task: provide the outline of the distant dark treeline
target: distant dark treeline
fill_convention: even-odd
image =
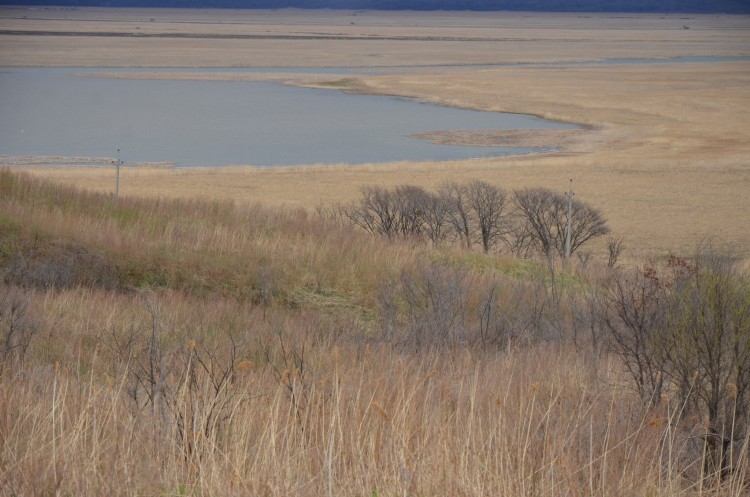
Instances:
[[[485,11],[502,10],[525,11],[574,12],[651,12],[670,13],[705,12],[746,13],[750,12],[750,0],[0,0],[0,4],[13,5],[53,5],[57,6],[153,7],[212,8],[307,8],[312,9],[321,8],[363,10],[472,10]]]

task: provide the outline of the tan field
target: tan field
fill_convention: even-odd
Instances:
[[[141,196],[230,198],[238,201],[307,208],[354,199],[363,185],[416,184],[431,188],[446,180],[479,178],[504,187],[541,186],[564,189],[572,177],[578,197],[604,210],[614,234],[624,237],[631,256],[654,257],[673,251],[688,253],[706,236],[750,256],[750,128],[746,114],[750,106],[750,61],[598,65],[486,67],[477,64],[563,62],[613,58],[662,58],[697,55],[750,56],[750,18],[742,16],[612,15],[560,15],[509,13],[378,13],[370,12],[103,10],[32,10],[1,8],[0,13],[0,66],[179,67],[370,66],[383,73],[331,81],[331,76],[276,74],[261,76],[291,84],[313,85],[364,92],[415,97],[443,104],[487,110],[526,113],[586,125],[588,131],[567,136],[527,136],[522,139],[559,145],[558,152],[542,155],[440,163],[375,164],[362,166],[330,165],[274,169],[234,168],[177,170],[168,168],[133,167],[122,170],[121,193]],[[112,169],[31,167],[36,174],[92,190],[112,190]],[[437,140],[476,141],[489,144],[517,138],[490,133],[470,134],[455,129],[432,137]],[[3,158],[9,164],[46,162],[50,160]],[[200,77],[218,79],[237,78],[217,70]],[[167,77],[187,78],[177,70]],[[156,77],[145,70],[137,77]]]
[[[527,113],[582,124],[580,131],[435,130],[419,138],[441,142],[557,146],[553,153],[470,161],[259,168],[245,167],[176,169],[166,164],[127,164],[122,171],[120,199],[113,198],[113,157],[0,157],[1,163],[32,174],[0,169],[0,495],[216,496],[584,496],[747,497],[750,478],[750,277],[706,245],[696,259],[643,260],[676,251],[688,254],[707,235],[750,258],[750,130],[750,61],[613,65],[499,66],[503,63],[701,55],[750,56],[750,17],[642,16],[332,12],[271,12],[0,8],[0,66],[139,66],[138,78],[262,79],[346,91],[407,96],[467,108]],[[572,177],[577,197],[602,209],[616,237],[625,237],[626,257],[617,261],[582,257],[562,266],[555,257],[527,259],[399,236],[379,237],[309,213],[317,206],[355,199],[362,185],[437,184],[479,178],[503,187],[541,186],[564,190]],[[284,66],[369,66],[374,74],[337,79],[321,70],[300,76]],[[208,66],[217,69],[199,74],[149,72],[148,67]],[[278,66],[279,72],[247,75],[220,70],[229,66]],[[603,240],[592,250],[606,253]]]

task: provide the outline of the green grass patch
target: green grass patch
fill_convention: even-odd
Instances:
[[[350,78],[335,80],[331,81],[327,81],[318,83],[319,86],[334,88],[339,89],[345,89],[351,87],[354,80]]]

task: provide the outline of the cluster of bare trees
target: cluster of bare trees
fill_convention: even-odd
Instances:
[[[747,439],[750,422],[750,277],[733,258],[703,245],[693,260],[670,257],[664,269],[649,263],[638,272],[618,273],[605,287],[603,297],[595,305],[602,339],[609,350],[619,356],[646,405],[654,407],[666,399],[672,404],[676,419],[696,416],[703,419],[703,424],[694,438],[702,442],[697,449],[704,453],[703,473],[724,479],[728,477]]]
[[[680,453],[695,478],[719,481],[729,479],[747,453],[750,437],[750,275],[736,259],[703,245],[693,259],[673,257],[659,263],[650,263],[635,269],[611,269],[579,288],[555,289],[556,281],[550,281],[543,272],[521,281],[491,277],[446,264],[426,263],[405,271],[382,287],[378,300],[385,339],[416,348],[474,346],[481,348],[522,344],[530,341],[572,339],[578,348],[577,327],[591,330],[591,345],[596,354],[602,349],[620,358],[627,378],[653,416],[666,416],[679,432],[681,443]]]
[[[569,202],[566,194],[543,188],[528,188],[509,192],[483,181],[475,180],[468,183],[446,182],[434,194],[416,186],[404,185],[389,189],[381,187],[364,187],[360,199],[352,203],[338,207],[335,215],[371,233],[391,237],[425,238],[436,244],[454,240],[469,248],[477,243],[486,252],[500,245],[518,256],[527,257],[533,254],[564,256]],[[571,214],[570,253],[574,252],[590,239],[608,233],[609,229],[600,211],[579,200],[571,200]]]

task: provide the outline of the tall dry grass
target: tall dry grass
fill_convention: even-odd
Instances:
[[[119,199],[71,190],[5,171],[0,173],[0,226],[3,283],[0,288],[0,335],[17,341],[4,340],[0,379],[0,495],[478,495],[571,496],[593,495],[743,496],[746,463],[742,456],[725,482],[701,473],[701,443],[677,418],[674,406],[663,404],[647,412],[629,388],[620,363],[583,340],[568,340],[572,309],[564,298],[572,288],[596,285],[595,267],[549,277],[552,269],[538,263],[367,238],[302,212],[239,207],[230,203]],[[408,281],[431,289],[427,294],[460,310],[463,317],[452,340],[417,345],[408,338],[412,327],[441,315],[442,306],[425,305],[419,313],[407,313],[397,284]],[[497,330],[522,329],[494,341],[474,340],[489,282],[498,284]],[[393,284],[394,333],[383,334],[383,284]],[[105,281],[85,272],[92,260],[110,272]],[[444,278],[462,274],[461,294]]]
[[[265,322],[257,309],[225,307],[204,313],[200,324],[178,296],[162,296],[160,317],[173,348],[185,351],[216,338],[209,331],[202,338],[199,331],[227,325],[228,316],[244,324],[234,332],[241,351],[219,418],[207,408],[214,393],[209,377],[200,377],[194,390],[180,390],[172,410],[135,404],[126,392],[132,380],[127,365],[134,358],[113,355],[107,334],[141,326],[146,334],[151,320],[136,298],[79,290],[38,295],[35,301],[57,325],[22,371],[7,367],[0,378],[1,490],[4,495],[492,495],[744,495],[740,474],[719,486],[705,485],[683,461],[696,448],[670,424],[669,411],[644,413],[628,390],[621,387],[619,364],[560,344],[539,344],[530,348],[483,351],[460,348],[420,353],[328,335],[326,325],[305,315],[267,315]],[[262,351],[263,344],[274,344],[276,327],[283,326],[288,348],[307,346],[305,371],[289,367],[277,375],[272,364],[281,360],[278,345]],[[181,433],[176,416],[182,414],[192,421]],[[102,314],[79,307],[81,302],[96,304]],[[88,327],[80,321],[86,314],[94,314]],[[56,361],[41,358],[53,348]]]
[[[365,288],[373,287],[375,278],[418,256],[412,247],[373,240],[344,227],[336,227],[303,210],[271,209],[259,205],[237,206],[231,202],[122,198],[118,200],[109,195],[77,192],[70,188],[56,186],[7,171],[0,172],[0,186],[4,198],[2,216],[8,235],[4,257],[7,264],[17,256],[26,259],[29,264],[55,257],[56,252],[84,251],[97,256],[111,271],[111,285],[126,287],[166,286],[197,295],[218,295],[249,300],[257,299],[264,288],[279,292],[276,297],[290,305],[317,300],[324,304],[361,305],[359,298]]]

